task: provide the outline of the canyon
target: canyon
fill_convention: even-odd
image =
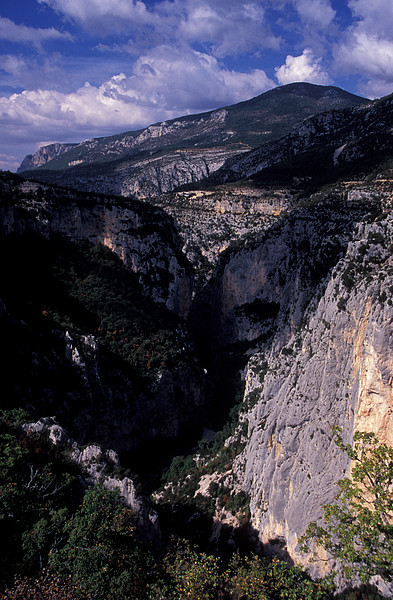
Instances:
[[[139,293],[175,316],[178,341],[179,364],[155,373],[144,389],[140,379],[127,378],[122,366],[101,372],[97,338],[93,331],[57,333],[56,353],[79,378],[75,388],[83,384],[84,392],[75,392],[72,414],[57,406],[56,394],[47,393],[36,414],[50,409],[81,443],[97,442],[127,457],[158,452],[162,440],[170,441],[179,453],[188,451],[194,470],[192,491],[190,470],[169,481],[155,494],[157,505],[192,501],[199,495],[212,501],[216,534],[226,524],[239,528],[245,511],[229,514],[211,494],[212,484],[225,487],[233,498],[242,494],[247,500],[248,524],[263,551],[307,566],[307,558],[299,551],[299,540],[310,521],[322,519],[322,505],[335,500],[337,480],[350,473],[351,462],[334,444],[331,426],[341,426],[344,443],[351,443],[355,431],[370,431],[392,446],[393,242],[392,200],[393,196],[392,97],[313,114],[263,143],[222,147],[223,127],[231,111],[158,125],[130,136],[131,143],[163,144],[161,138],[171,140],[162,156],[147,155],[110,160],[102,171],[93,160],[86,166],[48,163],[20,176],[1,175],[0,188],[4,243],[13,236],[20,239],[31,233],[46,238],[63,235],[71,242],[101,244],[113,251],[126,269],[136,277]],[[2,316],[10,326],[24,328],[14,306],[2,296]],[[173,135],[190,127],[194,148],[175,148]],[[204,456],[200,449],[221,427],[223,434]],[[78,160],[75,145],[53,160]],[[223,426],[234,406],[238,410],[230,431]],[[213,122],[217,136],[205,147]],[[43,349],[36,360],[45,364],[48,349]],[[316,566],[312,574],[322,576],[327,568]],[[214,459],[224,454],[226,459],[218,468]],[[185,146],[184,134],[175,143]],[[197,133],[204,145],[196,147]]]

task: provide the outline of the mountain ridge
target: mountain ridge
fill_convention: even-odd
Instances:
[[[194,115],[187,115],[171,120],[153,124],[143,129],[117,134],[107,137],[88,140],[79,144],[54,144],[41,148],[35,155],[25,158],[17,172],[27,171],[31,167],[42,169],[45,165],[50,169],[59,170],[100,162],[109,162],[148,151],[156,151],[160,149],[227,147],[234,150],[251,149],[257,147],[261,144],[283,136],[295,125],[308,116],[334,107],[353,106],[367,102],[367,100],[332,86],[318,86],[306,83],[295,83],[268,91],[252,99],[233,105]]]

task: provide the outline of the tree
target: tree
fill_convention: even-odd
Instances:
[[[0,585],[9,584],[15,574],[32,575],[46,565],[48,552],[59,544],[62,536],[62,527],[69,517],[68,513],[74,499],[79,497],[79,484],[75,465],[68,462],[67,456],[50,442],[47,432],[24,431],[22,424],[29,420],[27,413],[20,409],[11,410],[0,410]]]
[[[216,557],[198,551],[190,546],[189,542],[185,540],[178,540],[169,550],[163,560],[163,564],[167,586],[156,594],[159,598],[163,596],[172,600],[215,600],[222,597],[220,569],[220,560]]]
[[[225,567],[218,557],[209,555],[194,548],[185,540],[179,540],[168,552],[163,561],[163,572],[161,581],[157,582],[155,593],[151,598],[157,600],[214,600],[331,600],[333,589],[330,580],[322,580],[314,582],[308,574],[298,566],[291,566],[275,557],[269,562],[255,554],[248,557],[235,553]]]
[[[43,573],[36,578],[16,578],[13,587],[5,589],[1,596],[1,600],[92,600],[92,596],[83,594],[77,585],[74,584],[68,579],[58,577],[45,573]]]
[[[111,600],[119,598],[126,600],[145,598],[153,562],[150,555],[137,540],[135,526],[135,513],[122,503],[118,489],[114,491],[106,490],[100,485],[87,490],[82,504],[64,528],[67,540],[63,547],[52,553],[49,562],[50,569],[59,576],[65,578],[69,577],[74,585],[78,585],[82,592],[90,595],[96,600]]]
[[[393,581],[393,448],[379,441],[373,433],[355,432],[353,446],[344,444],[341,435],[341,430],[337,426],[333,430],[335,444],[352,460],[351,477],[347,477],[337,482],[339,490],[335,503],[324,505],[324,524],[310,523],[301,541],[302,552],[309,552],[309,541],[313,541],[317,547],[321,547],[334,559],[339,560],[343,567],[344,576],[349,580],[356,576],[364,583],[368,583],[372,576],[378,575],[387,582]],[[315,561],[317,550],[314,554]]]

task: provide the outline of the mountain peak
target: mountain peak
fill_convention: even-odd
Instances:
[[[331,85],[327,86],[318,84],[314,84],[306,82],[296,82],[276,87],[258,96],[258,98],[262,98],[265,96],[288,96],[288,95],[301,97],[315,100],[316,101],[343,101],[351,103],[354,105],[361,104],[369,101],[368,99],[351,93],[336,86]]]

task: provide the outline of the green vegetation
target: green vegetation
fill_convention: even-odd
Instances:
[[[158,490],[160,497],[160,503],[173,504],[200,508],[206,511],[209,516],[214,515],[215,507],[214,496],[204,496],[196,493],[201,477],[205,475],[215,473],[219,476],[231,468],[233,462],[243,449],[245,445],[244,437],[247,433],[247,421],[243,421],[239,427],[239,414],[249,408],[249,401],[242,402],[244,387],[243,382],[238,392],[235,405],[231,409],[227,420],[222,429],[215,434],[214,439],[210,442],[206,439],[202,439],[199,443],[195,453],[187,456],[176,456],[167,470],[162,477],[162,487]],[[237,512],[235,508],[239,500],[228,490],[221,498],[222,504],[230,511]],[[244,515],[248,513],[248,499],[240,503],[239,509]],[[231,436],[231,444],[226,442]]]
[[[225,567],[219,558],[200,552],[193,548],[185,541],[181,540],[172,547],[164,558],[163,563],[165,576],[163,581],[169,577],[170,581],[169,585],[161,584],[158,597],[169,600],[239,600],[247,598],[247,600],[326,600],[332,597],[332,588],[328,581],[313,582],[309,576],[301,569],[297,567],[291,567],[275,558],[269,563],[255,555],[248,557],[241,557],[238,553],[233,555]]]
[[[299,600],[309,598],[324,600],[331,597],[328,582],[313,582],[305,572],[275,560],[268,563],[254,555],[248,558],[235,554],[226,561],[190,546],[189,542],[180,540],[167,541],[159,552],[154,553],[141,540],[137,530],[135,513],[123,503],[118,491],[109,491],[100,486],[90,487],[83,483],[83,475],[69,460],[70,448],[51,444],[46,430],[39,432],[20,427],[29,417],[21,410],[0,411],[0,540],[0,590],[2,600],[116,600],[182,600],[188,598],[196,600],[238,600],[245,595],[252,600],[288,599]],[[245,499],[239,495],[235,502],[241,503]]]
[[[43,573],[34,578],[22,577],[16,578],[12,588],[7,588],[1,596],[2,600],[91,600],[91,596],[83,594],[80,588],[71,583],[69,579],[65,579],[57,576],[51,573]]]
[[[128,371],[142,377],[150,377],[165,369],[177,367],[191,358],[184,327],[176,317],[166,309],[142,295],[137,275],[125,269],[119,257],[106,247],[85,242],[74,243],[56,236],[48,240],[35,235],[0,238],[1,252],[9,258],[4,266],[0,290],[8,309],[13,309],[27,322],[51,323],[64,331],[68,331],[77,340],[82,336],[93,335],[101,347],[128,366]]]
[[[293,567],[275,558],[268,562],[254,554],[242,555],[237,552],[224,559],[192,546],[187,540],[175,539],[166,541],[159,553],[154,553],[139,539],[134,512],[123,503],[117,491],[109,491],[99,486],[86,488],[80,473],[69,459],[70,448],[53,446],[46,431],[38,432],[20,426],[28,420],[28,415],[21,410],[1,411],[0,415],[0,526],[2,534],[0,548],[0,586],[3,600],[114,600],[120,597],[125,600],[186,600],[239,600],[245,597],[249,600],[325,600],[332,598],[333,590],[330,579],[314,581],[299,567]],[[346,478],[337,483],[340,489],[336,504],[325,506],[325,526],[310,525],[303,543],[314,541],[343,563],[348,579],[357,574],[364,583],[377,574],[387,581],[392,581],[393,547],[392,541],[393,495],[393,449],[378,442],[373,434],[356,433],[353,447],[343,444],[339,429],[334,431],[336,443],[353,461],[352,479]],[[224,499],[227,491],[221,484],[212,483],[209,490],[212,498]],[[232,497],[235,511],[248,500],[245,495],[239,494]]]
[[[28,415],[20,410],[0,411],[0,528],[1,532],[0,555],[0,589],[7,585],[11,587],[2,598],[49,598],[60,600],[67,598],[106,600],[117,598],[138,600],[145,597],[146,582],[151,573],[153,562],[149,552],[138,539],[135,530],[135,515],[121,500],[118,493],[106,490],[99,486],[86,488],[82,478],[84,474],[68,459],[71,448],[54,446],[48,438],[48,431],[38,432],[21,427],[22,423],[28,421]]]
[[[80,500],[82,491],[76,468],[68,459],[66,447],[60,450],[51,444],[47,434],[36,433],[22,430],[21,423],[29,421],[28,414],[21,410],[15,409],[10,411],[0,410],[0,526],[1,530],[0,561],[0,584],[9,583],[15,574],[30,575],[46,565],[49,551],[61,543],[61,531],[68,519],[73,508]]]
[[[118,493],[97,486],[86,491],[83,502],[63,528],[63,533],[66,537],[62,547],[51,552],[49,559],[49,569],[64,578],[70,578],[73,584],[96,600],[134,599],[138,600],[144,597],[150,574],[154,563],[153,559],[140,543],[135,534],[135,516],[133,511],[122,504]]]
[[[71,448],[53,446],[47,434],[21,429],[31,417],[19,409],[0,412],[0,595],[3,599],[100,600],[128,599],[149,600],[278,600],[323,600],[333,597],[330,580],[314,581],[301,569],[275,559],[267,561],[241,547],[241,553],[217,545],[214,554],[205,542],[211,534],[211,521],[217,509],[237,516],[238,525],[246,530],[250,520],[249,496],[231,485],[233,462],[244,448],[249,423],[244,415],[256,404],[263,390],[257,386],[245,399],[242,381],[237,377],[227,381],[217,402],[219,409],[232,407],[227,420],[212,442],[202,440],[193,456],[176,456],[163,480],[160,517],[164,535],[159,551],[148,547],[139,537],[136,515],[124,503],[118,493],[87,485],[82,474],[69,459]],[[184,325],[169,312],[143,296],[136,276],[125,270],[120,260],[107,248],[86,243],[72,243],[60,238],[45,240],[34,235],[0,241],[6,259],[0,288],[1,296],[22,330],[33,324],[39,336],[52,331],[69,332],[84,353],[82,360],[95,360],[96,344],[112,359],[108,369],[121,365],[134,381],[154,382],[163,370],[194,362]],[[339,481],[338,504],[325,506],[325,525],[310,524],[303,544],[311,540],[342,562],[348,579],[356,575],[366,582],[377,573],[387,581],[393,580],[393,497],[393,451],[370,434],[356,434],[354,448],[344,445],[337,429],[335,442],[354,462],[352,477]],[[278,307],[257,302],[243,306],[243,313],[252,320],[274,317]],[[348,293],[356,284],[357,264],[349,262],[341,278]],[[189,540],[168,539],[174,521],[180,538],[193,529],[200,537],[201,545],[193,548]],[[253,371],[262,386],[268,367],[268,363],[260,360]],[[207,492],[197,493],[202,477],[213,475]],[[367,244],[382,244],[378,233],[373,233]],[[294,351],[288,347],[281,350],[287,361]],[[345,296],[338,301],[339,310],[346,310]],[[383,305],[388,299],[385,291],[378,296]],[[228,538],[237,541],[233,532],[224,531]],[[59,402],[50,380],[46,384]]]
[[[351,478],[347,477],[337,482],[339,490],[336,503],[324,505],[324,526],[314,522],[310,524],[302,541],[303,551],[308,552],[310,542],[325,550],[329,556],[340,561],[344,569],[344,575],[351,580],[357,575],[363,583],[368,583],[372,576],[379,575],[384,581],[393,582],[393,448],[379,442],[373,433],[355,432],[353,446],[343,444],[340,428],[334,428],[334,438],[337,445],[352,461]]]

